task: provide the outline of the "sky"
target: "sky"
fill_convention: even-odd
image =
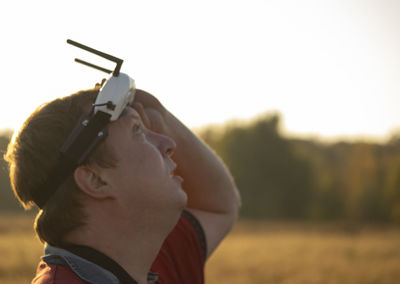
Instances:
[[[73,62],[76,57],[113,69],[113,64],[65,43],[69,38],[123,59],[122,71],[134,78],[137,86],[156,95],[164,105],[187,125],[194,128],[210,124],[219,124],[232,119],[248,119],[266,112],[279,112],[282,117],[282,130],[287,134],[307,137],[351,139],[355,137],[383,141],[400,130],[400,1],[394,0],[249,0],[157,1],[153,0],[141,1],[27,1],[13,0],[0,3],[0,77],[2,105],[0,116],[0,128],[17,128],[34,109],[42,103],[92,86],[108,75]]]

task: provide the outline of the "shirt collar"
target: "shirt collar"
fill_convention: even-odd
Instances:
[[[127,283],[137,283],[122,267],[109,257],[89,247],[77,246],[69,246],[64,249],[52,246],[47,244],[45,248],[45,254],[42,258],[46,263],[51,264],[67,265],[82,279],[90,283],[103,284],[108,283],[112,284]],[[148,284],[155,284],[158,280],[158,275],[151,272],[148,275]]]

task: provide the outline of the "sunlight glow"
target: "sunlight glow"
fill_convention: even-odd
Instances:
[[[348,136],[385,137],[400,126],[400,119],[397,108],[400,104],[400,2],[394,0],[286,1],[260,1],[153,1],[69,1],[61,4],[51,1],[7,1],[0,17],[1,30],[2,96],[6,103],[0,115],[0,128],[15,128],[41,103],[92,86],[106,74],[75,64],[72,58],[77,57],[89,60],[99,60],[66,44],[65,39],[70,38],[125,59],[121,71],[130,74],[136,81],[138,87],[152,92],[174,113],[188,125],[194,128],[209,123],[220,123],[233,118],[248,118],[267,111],[278,110],[283,116],[285,132],[298,135],[313,135],[325,137]]]

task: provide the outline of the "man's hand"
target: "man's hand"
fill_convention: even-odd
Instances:
[[[159,100],[152,95],[142,90],[136,90],[134,102],[131,105],[139,114],[141,116],[142,120],[146,127],[158,133],[170,136],[170,130],[167,123],[168,112],[165,108],[159,101]]]

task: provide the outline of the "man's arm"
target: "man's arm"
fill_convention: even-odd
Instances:
[[[225,165],[209,147],[196,136],[182,123],[169,112],[152,96],[142,91],[138,90],[135,98],[136,108],[143,108],[149,120],[147,123],[153,130],[160,132],[174,139],[177,145],[173,158],[178,165],[176,173],[184,178],[183,188],[186,192],[188,196],[188,211],[195,215],[202,225],[207,239],[207,257],[211,254],[229,231],[238,217],[238,213],[241,201],[239,193],[234,183],[233,179]]]

